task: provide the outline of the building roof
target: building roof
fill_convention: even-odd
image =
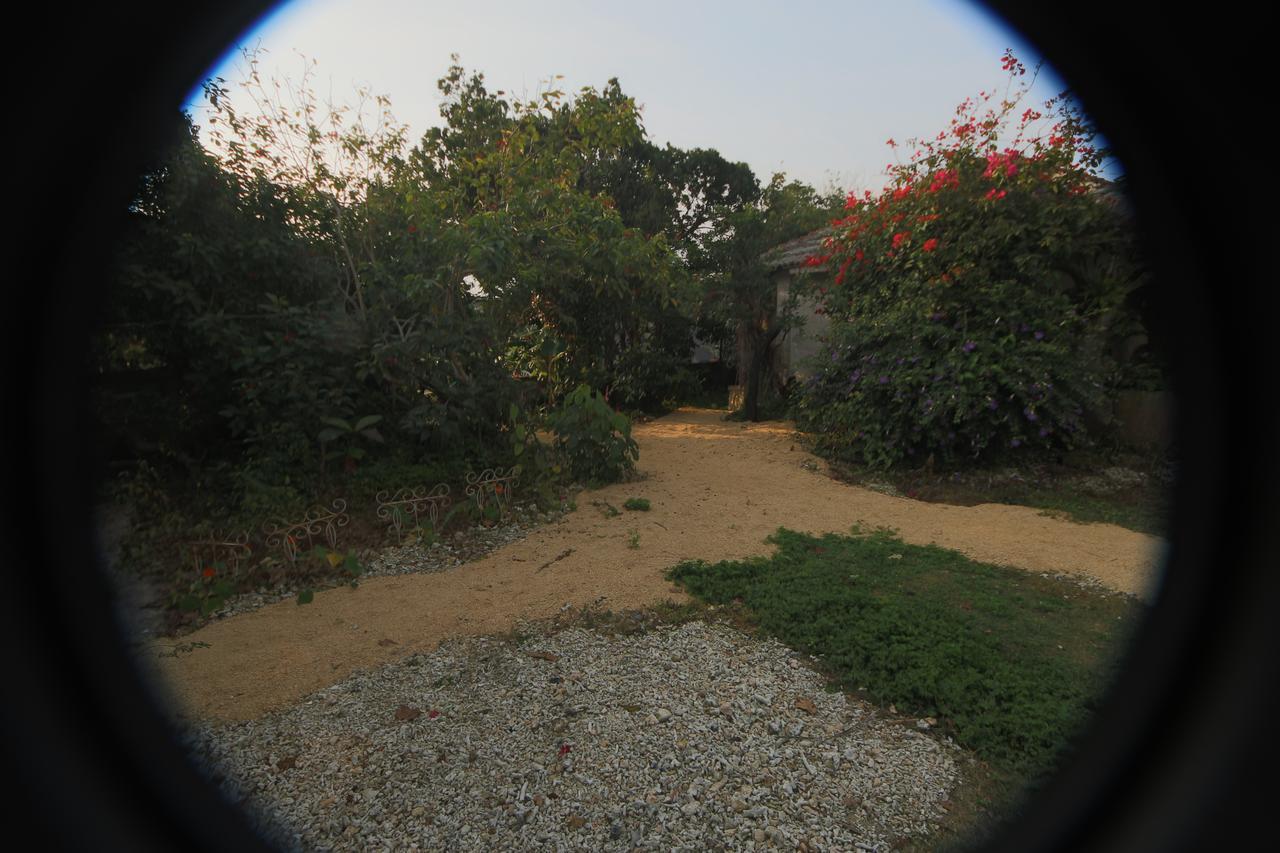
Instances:
[[[805,261],[810,257],[821,253],[823,239],[831,234],[831,227],[824,227],[781,244],[764,253],[761,258],[770,270],[787,269],[792,271],[805,266]]]

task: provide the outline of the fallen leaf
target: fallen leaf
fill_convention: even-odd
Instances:
[[[401,721],[411,721],[417,719],[422,713],[422,711],[402,704],[397,709],[394,715],[396,720]]]
[[[378,640],[377,644],[383,647],[387,647],[399,644],[397,642],[388,638],[384,638],[379,640]]]
[[[805,697],[795,700],[794,706],[811,714],[817,713],[817,708],[812,699]]]
[[[289,770],[295,766],[298,756],[296,755],[290,755],[279,760],[276,765],[278,770],[283,771]]]
[[[559,656],[549,652],[541,651],[528,652],[528,656],[534,658],[551,662],[555,662],[559,660]]]
[[[428,713],[429,719],[435,719],[440,716],[440,712],[436,709],[431,709]]]
[[[581,817],[576,815],[572,815],[567,818],[566,824],[572,829],[578,829],[585,825],[587,821]]]

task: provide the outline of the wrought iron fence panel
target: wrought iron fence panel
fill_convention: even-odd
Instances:
[[[338,529],[347,525],[350,519],[346,512],[347,502],[340,498],[333,501],[331,508],[327,509],[319,505],[313,506],[299,522],[265,523],[263,529],[267,535],[266,544],[269,548],[280,547],[290,562],[295,562],[302,552],[316,546],[318,538],[334,550],[337,546]]]
[[[482,514],[489,506],[495,506],[503,518],[510,513],[512,506],[512,495],[514,487],[518,482],[514,466],[509,469],[486,469],[478,473],[470,472],[466,474],[466,494],[471,497]]]
[[[249,535],[247,531],[236,537],[224,536],[215,529],[208,539],[188,540],[181,543],[180,552],[189,557],[194,570],[198,573],[205,567],[222,561],[233,574],[238,574],[241,562],[248,559],[252,554],[252,549],[249,543]]]
[[[394,533],[398,542],[402,541],[405,529],[417,529],[425,516],[434,530],[438,526],[440,511],[451,504],[448,484],[440,483],[428,490],[424,487],[404,487],[393,493],[382,491],[376,495],[378,518],[390,522],[387,528],[388,533]]]

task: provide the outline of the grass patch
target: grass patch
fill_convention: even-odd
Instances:
[[[1072,465],[1042,461],[1024,463],[1016,467],[945,471],[913,470],[876,470],[830,458],[832,475],[842,481],[928,502],[970,506],[982,503],[998,503],[1028,506],[1081,523],[1108,523],[1156,536],[1166,535],[1173,480],[1172,466],[1166,459],[1128,454],[1109,459],[1091,458],[1084,464]]]
[[[814,656],[836,685],[913,716],[938,718],[940,728],[1003,773],[1032,784],[1048,774],[1092,712],[1114,674],[1123,643],[1140,618],[1143,606],[1128,597],[1088,591],[1068,582],[978,562],[942,548],[907,545],[889,533],[814,537],[780,529],[771,539],[779,548],[773,557],[715,563],[685,562],[673,568],[668,575],[708,604],[742,604],[762,629],[798,651]]]
[[[634,511],[649,511],[651,508],[650,500],[643,498],[632,497],[627,499],[624,504],[624,509]]]

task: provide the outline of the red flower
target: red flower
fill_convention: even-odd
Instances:
[[[854,255],[855,259],[860,262],[864,260],[865,254],[862,249],[856,249]]]
[[[571,749],[570,745],[566,744],[562,744],[558,751],[558,756],[562,757],[569,753]]]
[[[853,259],[851,258],[846,258],[842,264],[835,278],[835,284],[839,285],[843,283],[847,270]]]
[[[998,190],[993,188],[986,193],[986,200],[998,200],[1002,198],[1007,194],[1005,189],[1000,189]]]
[[[897,232],[892,239],[892,247],[895,249],[899,248],[902,243],[909,238],[911,232]]]
[[[929,238],[922,244],[922,251],[926,252],[930,252],[936,249],[939,241],[935,238]]]
[[[418,229],[417,229],[416,225],[412,224],[408,226],[408,232],[412,234],[412,233],[416,233]]]
[[[439,711],[435,709],[428,710],[428,715],[429,719],[434,719],[441,715]]]
[[[211,578],[215,576],[216,570],[212,566],[204,567],[203,574],[202,572],[204,578]]]

